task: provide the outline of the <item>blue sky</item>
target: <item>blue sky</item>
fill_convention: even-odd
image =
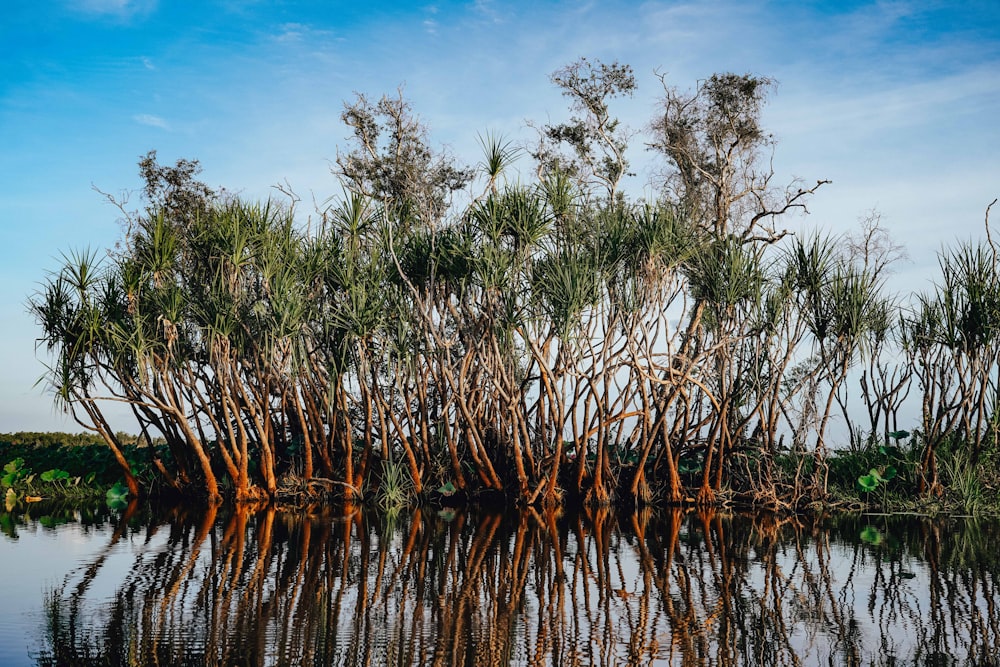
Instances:
[[[924,290],[934,276],[936,250],[948,242],[982,236],[984,208],[1000,193],[1000,7],[996,0],[964,2],[528,2],[393,2],[373,3],[326,1],[11,0],[0,23],[0,359],[0,431],[80,429],[53,411],[50,398],[34,383],[44,369],[33,348],[36,329],[24,303],[65,250],[111,248],[120,234],[117,211],[93,187],[119,196],[140,186],[135,162],[153,148],[165,165],[183,157],[201,160],[203,181],[255,198],[268,197],[275,183],[287,181],[304,199],[322,200],[340,190],[328,169],[348,133],[338,120],[343,103],[357,91],[376,97],[401,86],[439,145],[446,145],[466,164],[479,160],[477,134],[490,130],[527,143],[534,136],[526,121],[549,122],[567,118],[565,103],[549,82],[549,73],[581,56],[633,65],[640,89],[614,110],[637,131],[652,117],[662,88],[655,72],[665,73],[668,83],[687,89],[716,71],[750,72],[779,82],[763,118],[778,141],[774,161],[777,181],[831,179],[814,199],[804,224],[836,232],[849,230],[872,208],[911,256],[894,277],[898,290]],[[649,156],[638,140],[631,156],[641,175],[626,185],[635,194],[645,191]]]

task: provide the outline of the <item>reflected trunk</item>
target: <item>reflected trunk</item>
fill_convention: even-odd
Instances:
[[[353,513],[294,514],[243,504],[192,514],[179,508],[149,523],[144,539],[122,540],[135,529],[128,511],[102,551],[46,598],[45,648],[36,660],[41,665],[207,664],[586,665],[651,664],[865,664],[891,658],[903,663],[943,654],[985,665],[1000,658],[999,564],[987,525],[895,517],[844,517],[832,522],[796,517],[723,515],[710,508],[620,515],[607,507],[565,516],[551,509],[502,515],[423,511],[395,518]],[[90,583],[107,568],[108,554],[128,544],[132,560],[109,605],[95,598]]]

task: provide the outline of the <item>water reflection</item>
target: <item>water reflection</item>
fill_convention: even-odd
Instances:
[[[998,664],[1000,657],[997,524],[893,517],[848,517],[824,521],[766,516],[742,517],[679,510],[621,516],[607,510],[569,516],[531,511],[501,515],[422,511],[392,521],[360,513],[286,513],[251,507],[193,512],[178,508],[159,518],[137,520],[135,506],[128,509],[101,553],[47,596],[44,650],[35,658],[40,665],[580,665]],[[90,590],[123,540],[131,543],[131,561],[109,600]]]

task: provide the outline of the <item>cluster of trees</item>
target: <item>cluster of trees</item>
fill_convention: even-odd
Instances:
[[[646,146],[662,159],[655,198],[631,200],[621,189],[632,132],[611,115],[610,105],[637,85],[630,67],[579,60],[552,75],[574,112],[567,123],[538,127],[538,143],[526,152],[496,134],[482,137],[484,160],[470,169],[434,148],[402,96],[353,100],[341,116],[354,134],[334,167],[344,191],[306,220],[297,214],[298,201],[251,203],[200,183],[196,161],[163,167],[152,152],[141,161],[147,207],[128,215],[121,245],[104,258],[90,252],[71,254],[30,302],[51,358],[48,378],[57,400],[115,451],[133,494],[141,491],[104,409],[111,402],[129,405],[141,434],[168,443],[153,463],[170,486],[216,500],[229,488],[238,501],[275,496],[288,477],[334,487],[355,499],[402,467],[417,494],[444,485],[471,495],[495,491],[524,503],[557,504],[565,493],[599,505],[618,497],[711,503],[725,486],[774,503],[824,493],[828,424],[837,412],[849,421],[852,440],[897,429],[898,409],[915,383],[922,395],[925,456],[920,476],[930,490],[936,486],[935,449],[948,439],[965,438],[977,457],[995,440],[1000,284],[992,242],[942,254],[943,279],[936,291],[906,309],[883,289],[887,267],[899,252],[873,218],[853,241],[812,233],[789,233],[783,218],[800,209],[824,182],[777,187],[770,165],[771,138],[758,123],[772,81],[751,75],[715,74],[688,92],[663,84],[662,106],[647,130]],[[848,387],[865,402],[870,423],[856,425],[847,415]],[[524,151],[537,169],[531,181],[507,178],[511,166]],[[779,454],[796,464],[788,471],[775,464]]]

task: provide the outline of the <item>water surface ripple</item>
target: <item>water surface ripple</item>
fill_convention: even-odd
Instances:
[[[1000,602],[997,521],[856,515],[822,519],[747,516],[679,510],[622,514],[610,511],[563,514],[530,510],[497,514],[424,509],[394,516],[331,512],[277,512],[273,508],[171,509],[159,512],[133,505],[121,513],[50,509],[48,514],[3,514],[0,560],[9,578],[0,615],[0,665],[674,665],[1000,665]]]

